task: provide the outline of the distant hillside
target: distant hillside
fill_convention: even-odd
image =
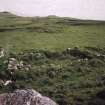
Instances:
[[[0,45],[9,50],[17,50],[15,51],[21,50],[35,48],[47,49],[54,50],[61,50],[68,47],[81,46],[79,47],[90,46],[99,46],[103,47],[105,44],[105,39],[104,41],[105,35],[104,37],[105,31],[105,21],[99,21],[87,20],[83,20],[65,17],[50,16],[46,17],[23,17],[17,16],[8,12],[1,12],[0,15],[0,36],[1,40],[0,41]]]
[[[9,17],[16,17],[16,15],[12,13],[5,11],[4,12],[0,12],[0,17],[6,17],[4,16]]]

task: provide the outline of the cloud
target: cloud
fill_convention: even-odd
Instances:
[[[96,19],[101,19],[105,20],[105,8],[104,3],[105,5],[105,0],[0,0],[0,10],[3,11],[3,10],[8,11],[15,13],[19,15],[28,16],[43,16],[52,15],[65,16],[81,18]]]

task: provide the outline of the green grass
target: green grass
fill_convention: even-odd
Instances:
[[[5,30],[2,32],[0,32],[0,45],[9,50],[20,51],[22,50],[35,48],[53,50],[61,50],[65,48],[69,47],[80,46],[78,47],[92,46],[105,47],[105,22],[93,21],[86,20],[86,21],[79,20],[67,18],[51,17],[42,17],[44,18],[38,17],[33,18],[19,17],[15,16],[8,13],[1,13],[0,16],[0,30],[3,29]]]

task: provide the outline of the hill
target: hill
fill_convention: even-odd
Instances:
[[[35,17],[31,18],[27,17],[22,17],[16,16],[12,14],[7,12],[2,12],[4,13],[0,13],[0,38],[3,40],[0,40],[0,45],[5,48],[9,50],[19,51],[27,49],[36,48],[42,49],[57,50],[63,50],[64,48],[71,47],[80,46],[78,47],[95,46],[104,47],[105,43],[105,39],[104,41],[105,35],[105,22],[103,21],[82,20],[78,19],[68,18],[65,17],[63,18],[55,16],[41,17]]]

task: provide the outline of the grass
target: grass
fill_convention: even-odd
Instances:
[[[89,104],[93,99],[97,93],[104,89],[105,89],[105,51],[105,21],[99,21],[83,20],[68,18],[62,18],[54,16],[42,17],[35,17],[31,18],[25,17],[19,17],[9,13],[5,12],[0,14],[0,45],[8,51],[8,55],[2,59],[0,59],[0,79],[5,81],[12,78],[15,78],[15,87],[11,85],[6,87],[5,87],[0,84],[0,93],[5,91],[9,91],[14,88],[14,89],[19,88],[33,88],[43,94],[53,99],[61,105],[91,105]],[[14,75],[10,76],[6,66],[9,64],[4,64],[4,62],[7,62],[10,57],[15,57],[18,61],[18,62],[22,61],[26,63],[31,65],[31,71],[21,70],[14,71]],[[70,47],[73,48],[78,47],[81,53],[82,49],[87,52],[91,58],[87,60],[87,61],[80,57],[81,54],[77,56],[67,53],[65,49]],[[98,57],[97,54],[101,54],[101,57]],[[83,55],[86,52],[82,52]],[[37,57],[38,53],[40,56]],[[101,105],[100,103],[97,105]],[[95,105],[97,104],[90,104]]]
[[[4,13],[5,15],[1,14],[0,21],[0,30],[4,30],[0,32],[0,36],[1,40],[0,41],[0,45],[10,50],[19,51],[27,49],[37,48],[39,49],[58,50],[63,50],[64,48],[77,46],[82,47],[88,46],[101,47],[105,47],[105,22],[91,21],[74,20],[72,19],[67,18],[51,17],[42,17],[44,18],[39,17],[31,18],[19,17],[12,15],[7,15],[8,13]],[[68,22],[69,24],[66,23]]]

